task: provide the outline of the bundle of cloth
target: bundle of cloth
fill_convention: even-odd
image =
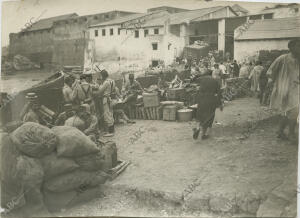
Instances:
[[[101,196],[101,185],[105,183],[109,176],[106,172],[108,172],[110,166],[107,165],[107,161],[110,157],[106,156],[108,148],[116,150],[116,146],[114,142],[100,144],[96,144],[79,130],[73,127],[65,126],[58,126],[51,129],[33,122],[26,122],[11,133],[2,134],[1,139],[1,186],[2,190],[1,195],[1,207],[4,208],[4,213],[12,213],[16,215],[21,214],[26,216],[39,215],[47,215],[52,212],[71,207],[79,203]]]

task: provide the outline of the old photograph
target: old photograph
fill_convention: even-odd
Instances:
[[[193,0],[17,0],[1,2],[1,69],[0,84],[1,218],[28,217],[243,217],[297,217],[297,196],[300,191],[297,181],[298,164],[300,47],[300,3]]]

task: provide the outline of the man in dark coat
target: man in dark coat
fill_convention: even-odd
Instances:
[[[199,82],[200,88],[197,97],[198,106],[197,111],[197,118],[199,122],[199,128],[194,128],[193,138],[196,139],[198,138],[200,131],[200,126],[202,129],[202,139],[207,139],[208,137],[207,130],[212,127],[213,122],[215,117],[215,112],[216,108],[220,107],[221,112],[223,109],[222,101],[221,96],[221,91],[219,82],[211,76],[211,72],[207,72],[209,73],[201,78]]]

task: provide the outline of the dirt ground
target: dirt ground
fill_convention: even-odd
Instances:
[[[118,177],[103,188],[105,196],[63,212],[72,216],[206,216],[266,216],[273,217],[296,216],[297,166],[297,157],[298,145],[283,141],[276,138],[278,118],[268,110],[259,106],[257,99],[248,98],[228,102],[223,112],[217,112],[216,120],[219,124],[215,124],[210,139],[204,140],[192,140],[192,128],[196,125],[195,121],[182,123],[178,122],[137,120],[137,124],[117,126],[114,139],[117,143],[119,159],[132,161],[130,166]]]

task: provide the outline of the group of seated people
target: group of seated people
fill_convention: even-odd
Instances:
[[[106,70],[96,71],[96,78],[93,79],[92,73],[80,75],[80,80],[76,79],[72,76],[66,76],[64,80],[64,86],[62,90],[64,105],[61,113],[52,117],[53,119],[41,110],[41,106],[38,100],[38,96],[34,93],[28,93],[26,97],[28,99],[28,103],[24,106],[20,116],[23,122],[36,122],[49,127],[63,125],[76,127],[92,139],[95,140],[100,136],[100,130],[102,126],[104,129],[104,137],[113,136],[115,131],[114,126],[116,122],[136,123],[129,119],[125,112],[134,106],[138,95],[142,94],[143,90],[139,82],[134,79],[134,74],[129,74],[128,80],[123,86],[121,93],[115,84],[115,81],[109,78],[108,72]]]

